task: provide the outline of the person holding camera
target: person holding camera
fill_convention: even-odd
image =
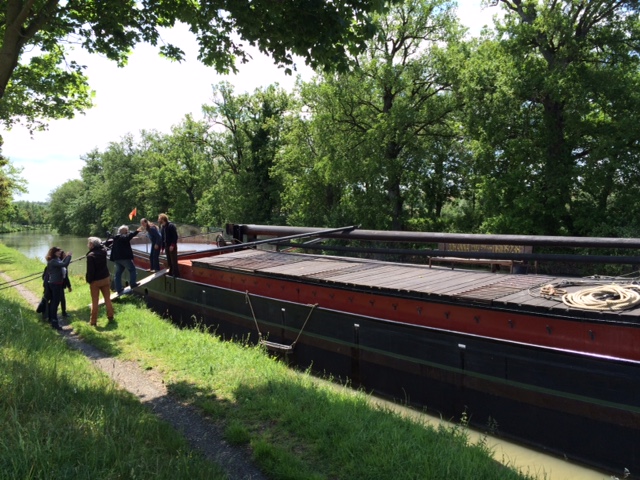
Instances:
[[[49,321],[52,327],[59,330],[61,329],[57,316],[57,311],[60,304],[63,293],[64,283],[64,276],[63,269],[67,269],[72,257],[71,251],[65,255],[62,250],[54,246],[48,252],[46,258],[47,262],[48,284],[51,296],[49,304]]]
[[[103,245],[100,239],[96,237],[88,237],[88,244],[89,251],[86,257],[86,272],[85,279],[90,286],[91,300],[91,304],[90,325],[97,326],[97,320],[99,308],[99,296],[101,292],[105,302],[108,321],[111,322],[114,318],[114,311],[110,296],[110,274],[107,263],[107,250]]]

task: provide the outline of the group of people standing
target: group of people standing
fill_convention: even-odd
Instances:
[[[137,229],[145,232],[150,240],[151,244],[150,261],[151,266],[150,271],[153,272],[160,270],[159,257],[161,250],[165,252],[167,258],[168,270],[167,276],[179,277],[177,257],[178,252],[177,248],[178,236],[176,225],[169,221],[168,216],[163,213],[158,216],[158,222],[160,230],[156,225],[144,218],[140,221],[141,229]]]
[[[141,220],[139,229],[130,232],[127,224],[119,227],[118,234],[104,242],[99,237],[89,237],[85,280],[89,283],[91,295],[91,307],[90,324],[96,327],[99,308],[99,295],[103,295],[109,323],[114,320],[114,311],[111,299],[111,283],[107,260],[111,260],[115,265],[114,286],[118,294],[123,293],[122,274],[126,269],[129,273],[129,283],[131,288],[137,287],[137,274],[133,259],[133,253],[130,241],[141,232],[146,233],[151,243],[150,262],[150,272],[160,271],[159,254],[164,251],[167,257],[168,271],[167,276],[179,277],[177,254],[178,233],[175,225],[170,221],[165,213],[159,215],[158,222],[160,228],[145,218]],[[52,247],[47,254],[47,266],[45,270],[45,296],[49,288],[48,317],[52,327],[60,329],[57,312],[64,295],[64,280],[68,266],[71,261],[71,251],[65,254],[57,247]]]

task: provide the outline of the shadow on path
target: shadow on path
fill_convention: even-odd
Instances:
[[[250,448],[232,446],[224,440],[222,428],[203,416],[198,409],[183,403],[169,395],[168,391],[160,375],[153,371],[144,371],[135,362],[124,362],[115,358],[80,339],[68,324],[61,322],[60,334],[70,346],[80,351],[100,369],[104,372],[122,388],[133,394],[144,404],[150,407],[156,415],[171,425],[184,436],[191,446],[202,453],[206,458],[220,466],[231,479],[265,480],[266,478],[252,462]],[[40,300],[34,293],[18,284],[16,289],[35,310]],[[0,271],[0,277],[8,282],[12,279]]]

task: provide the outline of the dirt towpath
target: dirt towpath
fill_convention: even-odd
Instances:
[[[222,467],[230,479],[255,480],[266,480],[266,478],[251,461],[249,448],[231,446],[224,440],[222,429],[212,421],[205,417],[195,408],[185,404],[170,396],[159,374],[155,372],[142,370],[135,362],[124,362],[112,357],[83,341],[75,334],[70,326],[61,322],[60,334],[70,346],[82,352],[98,368],[103,371],[122,388],[132,393],[155,414],[181,432],[191,446],[202,453],[206,458]],[[21,285],[16,285],[16,289],[35,310],[41,299]],[[0,271],[0,276],[9,283],[12,279]]]

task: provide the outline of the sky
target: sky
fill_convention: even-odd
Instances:
[[[28,193],[16,195],[15,200],[47,201],[51,192],[70,179],[79,179],[84,162],[81,157],[95,149],[102,151],[112,142],[118,142],[128,134],[136,135],[142,130],[154,130],[167,133],[189,113],[196,119],[202,118],[201,105],[212,103],[212,86],[224,80],[229,81],[237,94],[248,92],[275,83],[288,90],[292,90],[298,74],[305,80],[310,79],[314,73],[303,62],[297,63],[298,72],[288,76],[274,65],[270,59],[256,51],[252,53],[253,60],[239,67],[239,74],[225,76],[216,73],[214,69],[197,62],[197,46],[194,38],[184,26],[178,26],[162,35],[165,41],[179,45],[186,52],[186,60],[180,63],[172,62],[159,56],[156,48],[146,45],[138,45],[132,54],[126,67],[118,68],[115,63],[97,55],[91,55],[81,50],[74,52],[74,59],[87,66],[86,72],[91,87],[95,92],[94,107],[72,119],[50,121],[48,131],[30,133],[25,128],[18,126],[9,131],[1,131],[4,139],[3,153],[17,167],[22,169],[20,176],[27,181]],[[483,25],[491,25],[491,18],[499,10],[494,7],[481,7],[481,0],[458,0],[458,16],[471,34],[477,35]]]

